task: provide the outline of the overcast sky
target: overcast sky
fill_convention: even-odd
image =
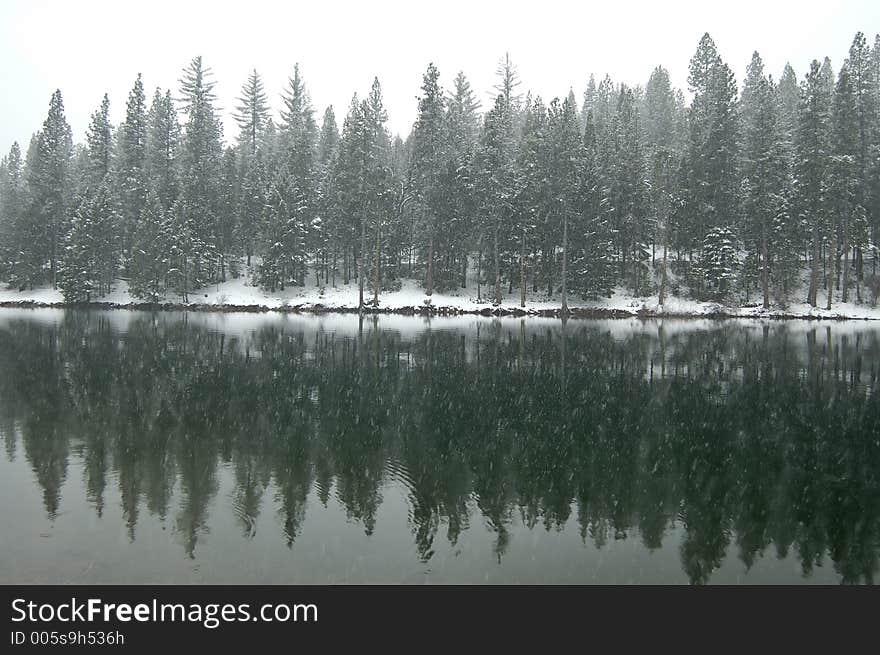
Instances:
[[[259,0],[199,2],[155,0],[139,2],[4,0],[0,3],[0,152],[5,153],[15,139],[25,147],[32,133],[42,125],[52,91],[60,87],[75,140],[82,141],[90,117],[105,92],[110,93],[112,120],[117,124],[124,114],[126,97],[138,72],[142,72],[149,100],[156,85],[176,91],[182,68],[198,53],[214,71],[228,142],[238,133],[229,115],[247,73],[255,67],[262,74],[274,108],[295,62],[299,62],[319,120],[327,104],[334,105],[340,126],[353,91],[364,94],[377,74],[382,84],[392,132],[406,134],[414,120],[421,76],[428,62],[435,62],[447,87],[460,69],[469,77],[484,107],[488,107],[497,61],[507,50],[518,67],[524,91],[529,88],[546,100],[574,89],[579,101],[590,72],[631,84],[644,84],[656,64],[668,68],[674,84],[686,89],[687,65],[703,32],[709,32],[740,81],[753,50],[759,50],[769,71],[777,76],[787,60],[801,77],[812,58],[830,56],[837,70],[857,30],[867,33],[871,44],[880,27],[880,0],[778,2],[769,0],[737,0],[712,8],[713,2],[607,2],[599,3],[535,0],[527,3],[442,0],[422,3],[373,0],[358,2],[265,2]]]

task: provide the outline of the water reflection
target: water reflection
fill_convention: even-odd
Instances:
[[[47,524],[57,520],[64,502],[81,511],[85,503],[97,521],[118,508],[128,544],[136,543],[145,516],[169,528],[185,555],[197,562],[209,534],[217,546],[211,566],[228,567],[277,547],[262,535],[260,526],[280,525],[282,545],[291,549],[311,528],[326,543],[333,536],[320,517],[336,506],[373,542],[383,538],[377,520],[386,498],[396,487],[405,490],[404,510],[414,556],[428,567],[453,567],[451,557],[469,558],[469,582],[506,563],[507,553],[531,534],[577,532],[585,547],[603,553],[622,540],[638,539],[646,553],[674,551],[688,582],[708,583],[732,552],[746,573],[758,563],[795,559],[798,570],[777,570],[775,580],[811,579],[823,563],[842,582],[874,582],[880,550],[880,332],[860,324],[742,323],[531,322],[476,320],[428,325],[419,319],[293,318],[128,314],[71,311],[60,314],[9,312],[0,316],[0,424],[7,470],[31,471],[11,493],[38,485]],[[22,549],[32,537],[9,525],[14,499],[0,503],[0,520]],[[486,531],[492,559],[459,544],[466,534]],[[62,497],[73,468],[82,480],[78,498]],[[222,550],[234,533],[259,548]],[[104,541],[96,545],[119,556],[126,544]],[[0,577],[13,577],[11,562],[0,554]],[[638,567],[658,566],[649,556],[638,556]],[[327,568],[350,565],[325,554]],[[657,570],[653,582],[675,578]],[[378,570],[365,578],[386,581]]]

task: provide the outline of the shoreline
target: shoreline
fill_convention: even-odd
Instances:
[[[464,316],[575,319],[689,319],[729,320],[734,319],[766,320],[847,321],[870,322],[880,320],[880,317],[863,316],[800,314],[783,310],[770,310],[744,314],[736,313],[722,309],[702,313],[675,311],[659,311],[643,308],[635,310],[597,307],[570,307],[565,316],[561,310],[497,306],[490,305],[480,309],[469,309],[455,306],[433,305],[395,307],[364,307],[364,315],[394,315],[431,317]],[[44,302],[32,300],[0,301],[0,308],[23,309],[50,309],[117,310],[161,312],[240,313],[267,313],[324,315],[329,314],[359,314],[358,307],[329,306],[318,303],[305,303],[270,307],[266,305],[256,304],[175,303],[139,302],[120,303],[99,301],[89,302]]]

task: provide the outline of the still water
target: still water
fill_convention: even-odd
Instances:
[[[813,583],[874,582],[880,551],[880,330],[868,323],[655,321],[570,321],[467,318],[446,319],[258,314],[194,314],[0,309],[0,583]]]

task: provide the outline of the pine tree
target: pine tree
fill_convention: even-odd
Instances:
[[[782,216],[787,215],[787,161],[784,137],[779,125],[779,105],[776,89],[764,73],[762,60],[756,51],[752,58],[744,85],[741,103],[741,120],[743,128],[743,182],[744,192],[743,213],[744,217],[743,232],[759,269],[764,309],[769,308],[772,258],[784,256],[778,249],[774,239],[776,235],[773,224]]]
[[[315,266],[316,284],[320,285],[332,282],[335,287],[336,261],[336,257],[339,235],[339,217],[334,205],[333,174],[339,148],[340,136],[333,107],[328,105],[324,113],[317,147],[315,213],[312,223],[312,231],[310,246],[316,257]]]
[[[522,96],[516,91],[520,84],[519,74],[517,68],[513,63],[508,52],[500,59],[496,68],[496,77],[499,79],[494,88],[497,93],[501,95],[506,107],[506,111],[510,113],[514,126],[514,130],[516,127],[516,118],[519,113]]]
[[[66,300],[70,302],[88,301],[108,293],[118,271],[121,215],[115,184],[112,173],[113,129],[109,119],[109,97],[105,94],[99,109],[93,113],[87,136],[87,145],[83,180],[77,205],[70,227],[64,238],[59,285]]]
[[[146,156],[147,152],[148,124],[146,101],[141,75],[139,74],[128,97],[125,120],[119,126],[117,143],[116,172],[122,213],[121,242],[123,266],[127,268],[127,263],[130,259],[134,232],[145,205],[148,186]]]
[[[689,164],[688,181],[689,194],[688,203],[689,223],[684,231],[691,236],[687,246],[689,250],[696,245],[695,241],[715,227],[731,228],[736,223],[738,190],[739,184],[736,167],[737,157],[737,139],[736,84],[731,70],[721,59],[709,34],[704,34],[691,61],[688,81],[693,97],[690,113]]]
[[[337,154],[330,173],[329,195],[325,198],[332,209],[334,217],[333,229],[336,245],[333,259],[342,258],[342,275],[344,284],[349,284],[352,272],[357,267],[358,239],[361,217],[359,202],[362,189],[361,175],[363,158],[361,153],[362,135],[364,128],[364,118],[362,105],[355,93],[351,100],[348,112],[344,121]]]
[[[298,65],[295,65],[293,77],[289,79],[289,87],[282,96],[283,106],[281,114],[282,119],[276,165],[282,171],[283,185],[281,179],[276,180],[286,198],[287,216],[283,242],[285,265],[283,269],[289,283],[304,285],[308,260],[306,249],[308,229],[314,215],[315,162],[317,130],[309,97]]]
[[[157,88],[154,95],[148,116],[148,130],[145,148],[145,159],[148,189],[152,189],[156,193],[165,213],[169,212],[177,198],[178,186],[176,169],[177,167],[180,130],[170,91],[163,93]]]
[[[533,99],[527,97],[517,159],[516,216],[518,220],[514,235],[520,239],[519,256],[519,266],[520,306],[525,307],[528,261],[528,248],[532,247],[531,240],[538,240],[546,254],[550,248],[555,249],[557,233],[551,226],[552,201],[548,173],[550,143],[547,110],[540,96]],[[548,280],[548,284],[552,286],[552,272],[545,268],[543,274]]]
[[[289,87],[282,96],[283,106],[281,114],[282,121],[277,141],[278,146],[270,160],[268,173],[272,180],[268,189],[263,232],[263,259],[258,275],[261,285],[271,290],[278,288],[283,290],[287,284],[304,285],[308,261],[308,236],[316,205],[314,189],[316,176],[315,162],[317,130],[310,101],[298,65],[295,65],[293,77],[289,79]]]
[[[137,222],[133,238],[134,248],[131,255],[130,276],[130,290],[133,296],[152,302],[158,302],[165,296],[167,278],[172,265],[170,259],[174,239],[173,226],[156,191],[152,189],[148,194],[141,216]]]
[[[856,175],[855,204],[866,211],[868,223],[876,223],[877,218],[872,216],[872,205],[871,200],[872,186],[877,184],[872,177],[878,144],[876,138],[880,129],[876,126],[880,120],[880,99],[876,90],[878,82],[876,77],[880,72],[873,60],[871,50],[863,33],[859,31],[855,36],[849,51],[845,64],[848,70],[854,98],[855,119],[857,127],[857,148],[855,152]],[[860,282],[863,276],[862,255],[862,243],[850,244],[847,233],[846,238],[846,247],[854,246],[856,285],[857,292],[860,297]],[[848,269],[845,269],[843,295],[846,302]],[[845,253],[847,260],[850,253]]]
[[[270,122],[268,102],[261,77],[255,69],[242,87],[235,118],[240,128],[238,140],[240,167],[240,195],[235,206],[237,213],[235,240],[246,256],[248,268],[252,266],[252,260],[260,235],[260,226],[263,214],[267,184],[267,169],[268,155],[266,145],[267,130]]]
[[[586,128],[588,116],[592,118],[595,112],[595,107],[597,91],[595,80],[595,76],[591,73],[584,93],[580,117],[582,133]]]
[[[255,68],[243,85],[234,117],[240,128],[238,140],[243,156],[246,160],[255,157],[269,116],[268,101],[261,78]]]
[[[333,108],[332,105],[327,107],[324,113],[322,123],[318,144],[317,157],[318,164],[321,169],[326,169],[332,162],[338,148],[340,136]]]
[[[474,228],[473,217],[475,210],[474,184],[472,163],[480,130],[479,105],[469,82],[463,73],[459,72],[454,81],[453,88],[446,101],[445,131],[446,139],[446,165],[443,179],[446,219],[441,221],[442,233],[440,237],[441,249],[447,251],[447,257],[439,263],[434,279],[435,288],[445,289],[455,287],[460,276],[460,287],[466,287],[469,247]],[[400,195],[405,200],[407,196],[405,191]]]
[[[19,144],[14,141],[7,156],[0,160],[0,280],[8,281],[13,288],[18,285],[17,265],[19,258],[19,240],[23,232],[23,221],[25,217],[25,196],[23,164]]]
[[[95,186],[101,183],[111,170],[113,147],[113,129],[109,119],[109,97],[105,93],[99,110],[92,114],[91,122],[87,136],[88,158],[88,170],[89,184]]]
[[[839,71],[832,104],[831,149],[832,155],[829,161],[829,182],[828,195],[831,208],[831,228],[833,246],[828,254],[832,260],[827,309],[831,308],[832,291],[836,288],[841,289],[841,300],[847,303],[850,271],[850,261],[849,256],[853,218],[861,204],[860,137],[859,103],[849,59]],[[839,267],[843,258],[843,268]],[[842,275],[837,275],[842,269]]]
[[[593,298],[610,295],[614,284],[613,256],[614,252],[612,218],[613,214],[606,174],[601,156],[592,109],[588,110],[584,126],[583,146],[578,189],[579,210],[582,217],[582,223],[572,236],[572,280],[584,298]]]
[[[203,286],[223,275],[223,245],[220,235],[219,211],[222,150],[222,128],[214,106],[216,99],[211,71],[203,65],[201,57],[195,57],[182,74],[180,95],[181,109],[187,117],[180,149],[180,189],[175,212],[180,225],[179,292],[186,302],[190,290]]]
[[[517,194],[515,160],[516,155],[514,139],[513,122],[510,105],[504,94],[498,94],[493,107],[485,116],[483,128],[475,159],[476,195],[478,199],[480,220],[479,231],[491,241],[494,272],[494,285],[493,302],[497,305],[501,303],[501,246],[502,230],[513,222],[512,218],[516,210],[515,199]]]
[[[703,245],[700,266],[706,280],[708,294],[715,300],[719,302],[725,300],[736,278],[737,266],[735,237],[730,229],[726,227],[717,227],[710,230],[703,241]]]
[[[648,226],[646,221],[647,209],[647,200],[641,130],[634,92],[622,84],[616,111],[610,122],[609,134],[612,144],[613,170],[608,178],[610,183],[610,196],[616,218],[615,228],[618,235],[618,249],[621,255],[621,272],[637,296],[647,289],[647,267],[650,259]]]
[[[372,262],[369,266],[370,279],[373,290],[373,307],[379,306],[379,292],[382,287],[383,254],[384,238],[388,231],[397,227],[389,223],[393,215],[391,211],[391,172],[389,164],[390,139],[385,125],[388,119],[378,78],[374,78],[369,96],[362,103],[363,127],[362,143],[363,171],[361,177],[362,181],[361,266],[364,266],[367,255],[367,245],[365,239],[366,229],[370,228],[374,237]],[[366,267],[361,271],[359,307],[363,310],[363,301],[364,277],[367,273]]]
[[[673,208],[679,194],[675,167],[681,156],[680,145],[677,138],[678,129],[676,99],[670,83],[668,72],[662,67],[657,67],[652,73],[645,90],[644,126],[646,142],[646,156],[649,190],[650,210],[662,243],[662,257],[659,302],[664,305],[668,288],[668,263],[670,236],[672,229]]]
[[[67,302],[88,302],[109,292],[116,273],[116,259],[118,248],[117,229],[120,218],[120,212],[111,176],[107,173],[96,188],[91,189],[82,197],[74,214],[69,231],[64,239],[58,285]],[[98,168],[103,152],[99,150],[94,154],[97,160],[91,165]]]
[[[418,201],[424,239],[425,257],[425,294],[430,297],[434,289],[434,251],[436,234],[444,204],[444,186],[440,183],[448,154],[446,150],[446,136],[444,128],[444,100],[442,90],[439,84],[439,71],[431,62],[423,76],[422,92],[418,105],[418,115],[412,132],[413,148],[411,163],[412,169],[411,175]]]
[[[877,274],[878,255],[880,251],[878,244],[878,237],[880,237],[880,119],[874,121],[870,133],[873,146],[869,154],[870,158],[868,165],[869,177],[871,181],[869,188],[869,205],[870,239],[873,246],[872,268],[873,274]],[[880,115],[880,32],[875,37],[874,43],[871,53],[871,66],[873,82],[873,105],[876,113]]]
[[[60,90],[56,90],[52,96],[48,115],[37,138],[35,157],[28,167],[28,184],[32,206],[29,210],[32,214],[31,229],[22,242],[22,265],[19,269],[24,285],[31,287],[43,281],[42,273],[45,262],[49,261],[49,282],[56,288],[61,240],[66,232],[67,212],[71,201],[68,177],[72,153],[72,139],[70,127],[65,120],[63,102]]]
[[[548,129],[551,145],[548,165],[550,182],[549,195],[552,213],[561,218],[558,222],[562,225],[561,258],[561,308],[563,312],[568,312],[568,243],[569,225],[574,220],[576,204],[575,193],[581,168],[582,146],[577,111],[573,96],[569,95],[561,104],[557,98],[551,102],[548,111]]]
[[[795,194],[797,210],[802,219],[809,227],[811,235],[811,259],[810,280],[807,301],[811,306],[816,307],[819,281],[820,249],[829,212],[828,201],[828,175],[827,164],[831,151],[829,128],[831,99],[829,86],[830,64],[827,59],[824,66],[814,59],[802,86],[796,143],[797,163]]]
[[[779,104],[778,110],[780,131],[783,139],[783,143],[788,161],[788,166],[790,170],[794,167],[795,148],[798,120],[798,115],[800,99],[800,90],[794,69],[787,63],[777,85],[777,96]]]

